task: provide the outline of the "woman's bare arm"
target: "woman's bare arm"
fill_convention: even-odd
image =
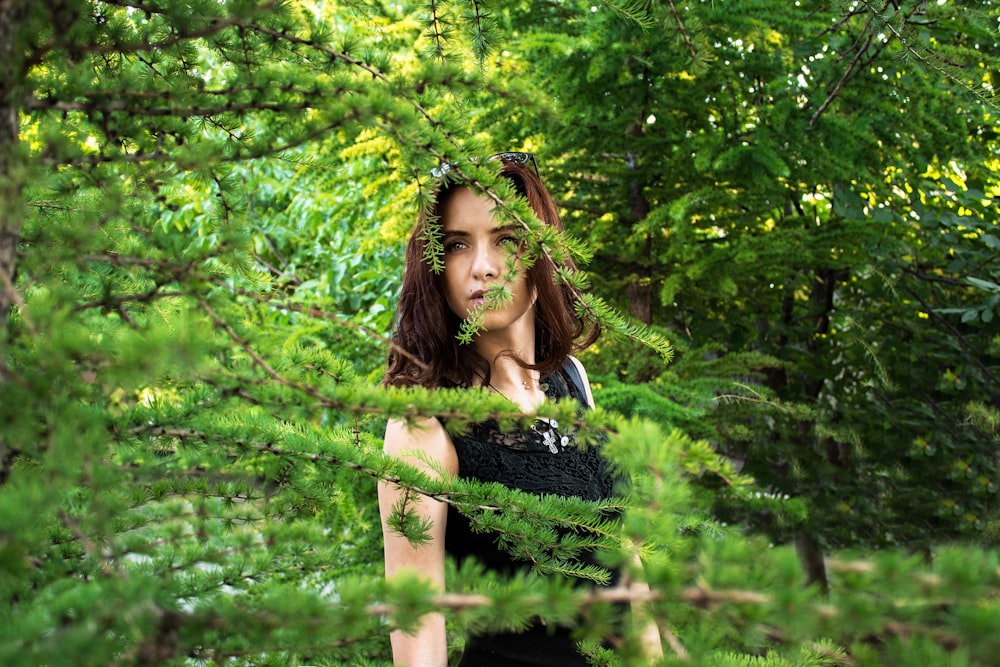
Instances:
[[[390,579],[399,574],[410,573],[425,578],[441,593],[445,590],[445,552],[444,547],[447,507],[445,503],[410,493],[409,507],[430,524],[430,541],[415,545],[388,525],[388,519],[406,492],[391,483],[380,482],[378,486],[379,507],[382,520],[386,577]],[[452,442],[442,426],[436,419],[424,419],[411,428],[399,421],[390,420],[386,429],[384,448],[386,454],[400,458],[434,476],[457,474],[457,459]],[[447,646],[444,615],[439,613],[425,615],[418,630],[413,635],[395,631],[390,634],[394,664],[415,667],[447,667]]]
[[[639,622],[642,628],[640,640],[644,656],[651,660],[657,660],[663,657],[662,639],[659,628],[655,621],[650,615],[649,605],[641,601],[632,601],[631,606],[633,618]],[[645,581],[632,581],[629,586],[630,591],[639,595],[650,595],[650,589]],[[634,558],[637,567],[641,569],[642,565],[637,555]]]

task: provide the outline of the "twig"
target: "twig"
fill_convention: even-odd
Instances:
[[[104,573],[109,576],[115,574],[110,565],[97,546],[83,531],[78,522],[68,515],[65,511],[59,510],[56,514],[62,522],[74,535],[83,547],[85,551],[98,560]]]
[[[679,32],[692,60],[697,60],[698,56],[691,38],[686,29],[673,0],[668,0],[669,7],[676,24]]]
[[[131,430],[132,435],[146,434],[156,437],[174,437],[182,440],[195,439],[205,442],[213,440],[223,440],[239,447],[245,447],[270,454],[278,457],[299,458],[315,464],[321,463],[350,469],[377,480],[396,485],[403,489],[467,511],[469,508],[490,512],[500,511],[505,509],[496,505],[472,504],[454,498],[465,494],[455,491],[434,491],[406,482],[394,475],[388,475],[375,469],[329,454],[324,454],[294,451],[281,448],[270,442],[255,442],[238,439],[225,439],[221,436],[215,436],[193,429],[173,429],[160,426],[144,426]],[[530,518],[551,520],[574,531],[584,530],[595,535],[609,536],[607,532],[571,518],[553,518],[518,506],[521,515]],[[630,599],[641,599],[634,594]]]
[[[26,327],[30,333],[36,334],[37,330],[26,308],[22,297],[13,282],[11,277],[6,271],[0,270],[0,280],[3,290],[7,297],[7,303],[15,305],[20,309],[20,313]],[[0,313],[0,317],[6,318],[7,313]]]
[[[822,104],[813,115],[808,123],[810,127],[814,126],[819,118],[835,99],[847,81],[854,72],[858,63],[868,48],[872,40],[872,36],[869,34],[862,47],[858,48],[857,52],[851,62],[838,82]]]

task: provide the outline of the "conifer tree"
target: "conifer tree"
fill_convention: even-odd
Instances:
[[[999,391],[995,347],[996,223],[991,214],[998,196],[996,66],[999,50],[995,2],[665,3],[650,6],[644,25],[583,4],[507,13],[511,55],[499,66],[532,73],[531,83],[555,109],[549,116],[532,109],[486,116],[483,127],[542,146],[555,192],[562,192],[572,231],[589,239],[600,292],[639,318],[662,327],[681,354],[666,372],[637,354],[631,364],[606,367],[620,381],[608,396],[615,404],[710,438],[773,492],[806,499],[809,510],[797,529],[783,517],[727,507],[731,520],[748,520],[780,541],[800,540],[816,577],[822,580],[821,549],[851,545],[924,547],[946,538],[991,542],[997,509],[995,434],[979,405],[994,403]],[[696,420],[673,407],[671,399],[700,409]]]
[[[831,560],[831,597],[806,586],[793,551],[721,526],[711,512],[722,501],[797,524],[809,507],[769,492],[739,474],[703,440],[598,410],[579,426],[613,432],[605,451],[632,478],[628,495],[604,505],[539,497],[460,480],[436,481],[380,454],[381,419],[441,415],[461,423],[499,415],[509,424],[526,415],[510,414],[506,402],[474,392],[385,391],[377,386],[399,258],[388,249],[405,234],[433,184],[432,168],[447,160],[488,187],[488,173],[464,159],[504,148],[531,148],[530,141],[551,140],[553,190],[589,196],[580,186],[618,182],[621,192],[640,193],[613,160],[573,167],[572,152],[533,127],[576,110],[557,110],[531,75],[517,76],[504,65],[519,36],[562,22],[562,46],[612,26],[629,40],[655,28],[680,36],[674,45],[650,36],[650,48],[676,66],[712,42],[695,28],[719,17],[710,2],[695,11],[670,3],[538,4],[432,3],[429,6],[288,2],[283,0],[0,0],[0,665],[335,665],[388,663],[388,627],[409,627],[428,609],[451,609],[456,638],[460,629],[511,626],[536,616],[555,622],[583,615],[582,639],[591,642],[609,626],[610,603],[637,596],[629,587],[591,590],[566,581],[603,580],[603,568],[580,568],[572,555],[590,545],[606,548],[608,565],[628,560],[628,545],[641,544],[645,565],[628,576],[648,578],[654,593],[646,601],[668,649],[664,664],[759,665],[948,664],[957,654],[969,664],[990,664],[999,573],[994,553],[967,548],[942,549],[931,564],[896,552]],[[450,572],[449,593],[439,597],[420,581],[383,582],[374,479],[393,480],[416,494],[433,494],[468,514],[538,566],[569,577],[524,576],[504,581],[473,566]],[[581,297],[581,308],[627,339],[668,348],[648,330],[612,311],[613,295]],[[969,188],[919,199],[927,211],[954,208],[954,226],[975,217],[986,205]],[[985,323],[994,304],[969,298],[938,314]],[[616,639],[619,664],[638,664],[637,641],[627,629]],[[489,138],[478,130],[501,113],[520,121],[526,146],[497,122]],[[541,251],[585,253],[574,238],[540,240]],[[695,427],[703,385],[689,385],[694,403],[674,415]],[[399,529],[419,541],[422,528],[400,507]],[[567,422],[577,419],[571,405],[545,406],[546,414]],[[610,260],[599,233],[592,233],[598,268]],[[530,215],[511,204],[509,212],[535,231]],[[607,523],[602,510],[623,509],[622,523]],[[722,194],[713,206],[733,206],[735,194]],[[944,255],[949,238],[925,246]],[[594,106],[593,113],[615,115],[614,107]],[[985,407],[977,415],[985,425],[992,416]]]

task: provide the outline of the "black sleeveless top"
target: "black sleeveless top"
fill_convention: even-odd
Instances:
[[[494,420],[473,425],[464,435],[453,436],[459,467],[459,477],[498,483],[530,493],[577,497],[595,501],[611,498],[614,493],[616,480],[597,446],[577,446],[571,430],[539,420],[531,428],[502,433]],[[547,626],[537,622],[523,632],[473,636],[468,638],[460,667],[516,666],[583,667],[589,664],[576,649],[570,628]],[[460,564],[465,558],[474,557],[486,567],[505,574],[530,568],[530,563],[516,560],[495,545],[495,535],[472,532],[468,519],[449,506],[446,528],[445,549]],[[585,392],[572,361],[568,360],[562,369],[546,378],[543,388],[549,401],[571,396],[579,401],[583,410],[587,404]],[[592,556],[581,561],[593,563]]]

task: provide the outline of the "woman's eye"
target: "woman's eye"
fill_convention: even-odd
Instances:
[[[461,241],[453,241],[446,244],[445,247],[445,252],[454,252],[465,248],[466,244]]]
[[[518,238],[512,235],[503,235],[498,241],[498,243],[503,244],[512,244],[517,245],[519,242]]]

